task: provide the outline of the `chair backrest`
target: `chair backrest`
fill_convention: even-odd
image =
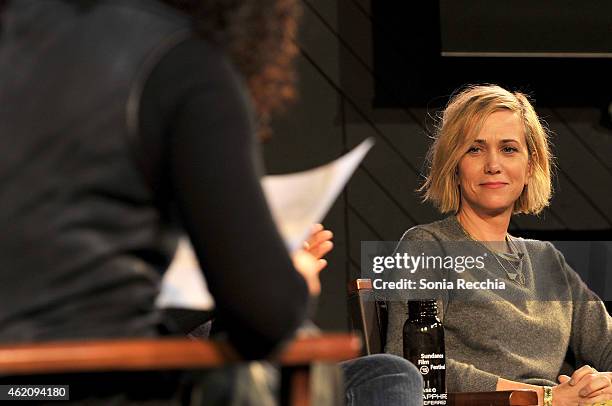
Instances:
[[[380,353],[384,352],[386,341],[387,320],[388,320],[386,303],[378,298],[372,288],[372,283],[370,279],[356,279],[350,283],[348,301],[349,299],[350,322],[351,330],[358,332],[361,336],[364,344],[363,349],[364,355]]]

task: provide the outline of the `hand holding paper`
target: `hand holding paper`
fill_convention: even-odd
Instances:
[[[352,150],[341,157],[330,163],[310,170],[291,174],[266,176],[262,181],[262,186],[271,211],[279,230],[287,245],[290,252],[294,251],[301,246],[309,234],[311,225],[322,221],[339,194],[374,143],[373,138],[368,138]]]
[[[312,225],[321,222],[331,206],[369,150],[374,145],[374,140],[369,138],[349,152],[331,163],[306,171],[293,174],[268,176],[262,180],[262,186],[276,224],[290,252],[295,252],[299,250],[312,255],[311,260],[318,261],[314,264],[301,258],[300,263],[308,264],[313,269],[308,269],[308,278],[316,276],[317,281],[312,281],[312,291],[317,291],[318,273],[328,264],[322,257],[332,249],[333,245],[330,240],[333,236],[330,231],[321,228],[311,229]],[[172,264],[164,276],[160,294],[157,299],[157,306],[162,307],[174,307],[206,310],[213,307],[213,300],[206,288],[206,284],[189,242],[185,238],[180,244]]]

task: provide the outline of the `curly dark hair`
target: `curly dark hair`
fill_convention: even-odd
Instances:
[[[162,0],[167,4],[186,13],[194,18],[196,33],[222,46],[247,82],[254,105],[258,114],[259,126],[258,130],[260,138],[267,139],[271,132],[269,125],[270,115],[274,112],[279,111],[290,101],[294,100],[296,95],[295,86],[296,77],[293,61],[298,49],[294,42],[297,31],[297,24],[301,11],[297,0]]]

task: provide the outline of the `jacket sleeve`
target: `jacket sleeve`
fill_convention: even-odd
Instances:
[[[168,177],[168,192],[176,207],[182,224],[189,235],[216,305],[216,310],[228,332],[229,339],[241,355],[249,359],[264,357],[276,348],[280,342],[291,336],[307,315],[308,295],[305,281],[293,267],[286,248],[271,217],[260,183],[262,164],[256,140],[249,95],[241,78],[223,52],[203,40],[191,39],[180,44],[163,57],[148,79],[144,93],[149,112],[158,110],[163,131],[164,172]],[[160,120],[152,114],[147,114],[145,120]]]

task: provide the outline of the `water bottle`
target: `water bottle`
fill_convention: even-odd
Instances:
[[[408,300],[408,318],[403,327],[403,357],[413,363],[422,374],[424,383],[423,406],[439,405],[446,405],[447,398],[445,382],[445,372],[446,368],[444,338],[444,329],[437,312],[437,305],[434,299],[427,300]]]

